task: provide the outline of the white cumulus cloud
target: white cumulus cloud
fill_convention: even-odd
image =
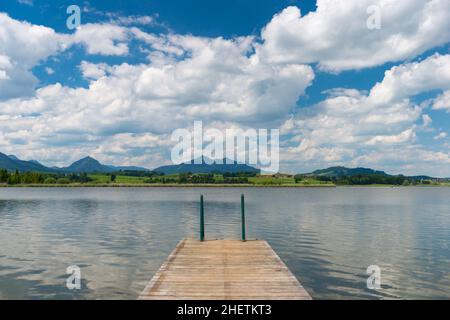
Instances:
[[[84,24],[79,27],[74,34],[68,37],[68,43],[80,43],[84,45],[89,54],[116,55],[120,56],[128,54],[128,31],[126,28],[112,24]]]
[[[435,99],[433,103],[433,109],[439,110],[440,109],[444,109],[450,112],[450,90],[448,90],[446,91]]]
[[[6,13],[0,13],[0,100],[10,98],[21,96],[30,96],[34,94],[34,88],[38,81],[36,77],[30,72],[31,68],[52,55],[63,49],[64,46],[59,35],[53,29],[43,26],[34,25],[26,22],[23,22],[10,18]]]
[[[403,148],[417,145],[416,134],[419,128],[417,123],[421,118],[428,127],[433,120],[427,115],[422,115],[422,107],[412,102],[411,98],[418,94],[432,90],[443,90],[450,86],[450,55],[434,55],[420,62],[403,64],[392,68],[386,72],[383,80],[375,85],[368,94],[362,92],[358,94],[353,90],[337,90],[338,96],[335,91],[330,97],[314,106],[301,109],[295,117],[287,121],[283,127],[284,134],[290,133],[299,138],[291,140],[291,146],[286,149],[286,155],[288,159],[319,164],[330,163],[348,163],[357,159],[361,160],[366,159],[363,155],[375,152],[379,153],[378,158],[382,159],[386,149]],[[427,151],[422,149],[418,154],[425,156]],[[416,157],[409,160],[416,161]]]
[[[264,58],[276,63],[319,63],[320,67],[327,70],[336,71],[352,69],[359,69],[412,58],[429,49],[448,43],[450,39],[450,0],[410,0],[406,1],[390,0],[317,0],[317,10],[302,16],[299,8],[291,6],[274,16],[263,30],[262,35],[263,42],[259,49]],[[367,29],[367,21],[370,16],[367,9],[372,6],[379,7],[381,16],[381,29]]]

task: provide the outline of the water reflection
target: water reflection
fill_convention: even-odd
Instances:
[[[198,237],[198,198],[200,193],[205,194],[206,236],[210,238],[240,238],[239,195],[246,193],[247,237],[264,238],[269,242],[314,298],[349,299],[406,298],[450,298],[450,204],[448,200],[450,188],[338,188],[334,189],[218,188],[203,189],[193,188],[104,188],[57,189],[0,188],[0,299],[58,299],[135,298],[177,243],[183,237]],[[83,283],[81,290],[68,290],[65,286],[67,265],[81,266]],[[374,264],[380,266],[382,273],[382,289],[377,291],[366,289],[366,267]]]

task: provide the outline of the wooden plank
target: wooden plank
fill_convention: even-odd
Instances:
[[[262,240],[250,240],[245,242],[237,240],[213,240],[201,241],[190,239],[181,240],[142,292],[138,299],[151,300],[191,299],[209,300],[311,300],[310,296],[266,241]]]

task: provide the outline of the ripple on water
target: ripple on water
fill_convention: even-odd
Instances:
[[[37,188],[0,188],[0,294],[0,298],[65,299],[86,299],[99,298],[120,299],[136,297],[178,242],[183,237],[198,237],[199,194],[204,194],[206,234],[210,238],[240,238],[240,193],[246,193],[247,238],[265,238],[315,299],[373,299],[450,298],[450,202],[450,188],[334,188],[330,189],[224,188],[81,188],[77,189]],[[66,268],[74,263],[82,269],[82,290],[69,291],[65,286]],[[382,286],[380,290],[368,290],[366,268],[371,265],[378,265],[381,269]]]

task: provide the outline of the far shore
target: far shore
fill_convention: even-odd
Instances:
[[[21,188],[25,187],[42,188],[76,188],[85,187],[89,188],[98,187],[112,188],[117,187],[122,188],[137,187],[141,188],[164,187],[174,188],[177,187],[189,188],[208,187],[214,188],[221,187],[235,187],[240,188],[244,187],[249,188],[308,188],[310,187],[315,188],[319,187],[320,188],[326,187],[327,188],[333,188],[337,186],[333,184],[284,184],[279,185],[275,184],[168,184],[145,184],[133,183],[125,184],[117,183],[101,184],[83,183],[85,184],[77,183],[70,184],[18,184],[12,185],[4,184],[0,184],[0,187],[9,188]]]
[[[0,184],[0,188],[134,188],[132,187],[141,188],[165,188],[163,187],[172,188],[231,188],[329,188],[344,187],[348,188],[355,187],[369,187],[374,188],[381,187],[398,188],[421,187],[427,188],[430,187],[450,187],[450,184],[411,185],[407,186],[395,185],[382,185],[378,184],[368,185],[346,185],[324,184],[283,184],[279,185],[275,184],[168,184],[158,184],[120,183],[102,183],[98,184],[86,183],[74,183],[70,184],[15,184],[17,185]]]

